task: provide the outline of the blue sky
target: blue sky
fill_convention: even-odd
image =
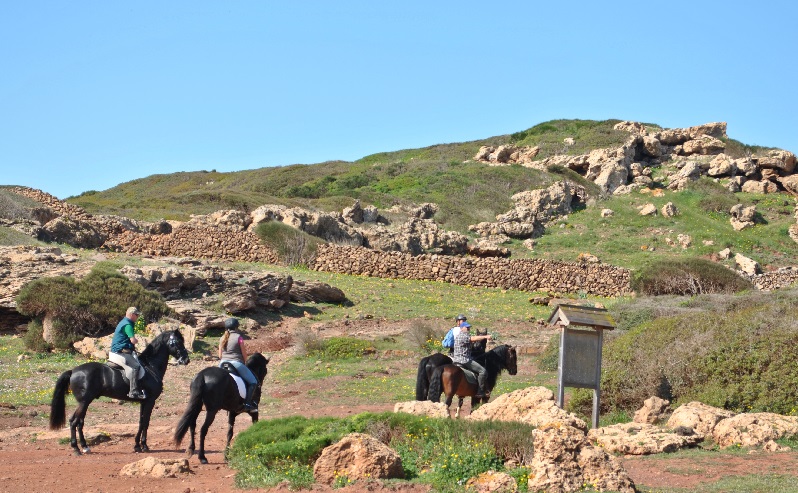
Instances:
[[[798,153],[797,33],[798,8],[794,2],[704,2],[698,1],[636,2],[429,1],[336,1],[10,2],[0,2],[0,184],[27,185],[63,198],[154,174],[199,170],[229,171],[340,159],[352,161],[372,153],[479,139],[523,130],[543,121],[560,118],[636,120],[676,128],[716,121],[728,121],[728,135],[745,143],[778,147]]]

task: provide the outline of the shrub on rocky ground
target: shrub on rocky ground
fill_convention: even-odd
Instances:
[[[644,400],[653,395],[671,400],[673,404],[696,401],[738,412],[773,412],[783,414],[794,414],[798,393],[798,352],[787,349],[798,346],[798,290],[783,290],[768,296],[758,293],[723,296],[718,295],[663,299],[663,304],[669,303],[676,309],[675,314],[644,321],[628,330],[612,334],[608,339],[603,352],[602,393],[602,411],[620,410],[633,411],[641,406]],[[592,401],[591,392],[575,392],[569,404],[571,410],[588,414]]]
[[[112,331],[129,306],[137,306],[142,313],[141,319],[146,321],[158,319],[170,313],[171,309],[165,304],[160,294],[152,291],[147,291],[140,285],[131,281],[101,262],[84,279],[77,281],[71,277],[54,277],[37,279],[27,284],[16,297],[17,308],[20,313],[35,319],[29,328],[35,335],[46,316],[52,323],[52,339],[48,342],[59,349],[71,348],[72,343],[86,336],[96,337]],[[31,339],[29,349],[36,350],[44,349],[38,341],[34,342],[35,336],[31,334],[26,340]]]
[[[752,284],[721,264],[700,258],[664,259],[653,262],[639,271],[635,276],[632,283],[633,290],[645,295],[693,295],[715,293],[724,293],[729,294],[752,289]]]

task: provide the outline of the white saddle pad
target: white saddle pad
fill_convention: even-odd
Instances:
[[[246,388],[244,380],[240,377],[232,374],[229,375],[233,378],[236,383],[238,388],[239,394],[242,399],[246,397]]]

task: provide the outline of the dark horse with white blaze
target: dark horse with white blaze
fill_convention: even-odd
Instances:
[[[416,390],[416,400],[421,401],[428,400],[430,380],[435,369],[440,366],[452,364],[452,360],[450,356],[438,352],[426,357],[422,358],[419,363],[417,375]],[[482,365],[484,361],[484,355],[486,350],[487,340],[483,339],[472,343],[472,357]],[[475,335],[487,335],[487,330],[481,331],[477,330]]]
[[[195,452],[195,431],[198,416],[204,406],[206,410],[206,416],[200,431],[199,450],[199,459],[202,464],[207,464],[204,447],[205,437],[218,411],[223,410],[228,411],[228,430],[226,444],[226,449],[232,440],[234,424],[237,415],[244,412],[244,399],[240,395],[238,385],[233,377],[227,370],[217,367],[209,367],[200,371],[192,381],[190,387],[191,393],[188,405],[176,428],[174,435],[174,444],[179,446],[187,431],[190,431],[191,440],[187,452],[188,458]],[[247,358],[246,365],[255,376],[258,382],[252,400],[257,406],[261,396],[261,386],[267,374],[267,365],[269,360],[260,353],[254,353]],[[249,413],[253,423],[258,421],[258,412],[257,408]]]
[[[472,405],[484,402],[488,402],[491,393],[497,382],[498,377],[503,370],[507,370],[510,375],[515,375],[517,371],[517,357],[515,347],[506,345],[501,345],[485,353],[485,360],[483,365],[488,373],[485,384],[485,397],[480,400],[474,397],[479,389],[475,378],[473,383],[468,380],[464,371],[461,367],[455,364],[444,365],[436,368],[430,380],[429,400],[439,403],[442,392],[446,395],[447,410],[452,402],[454,395],[458,396],[459,400],[455,417],[459,417],[460,410],[462,406],[464,397],[472,397]]]
[[[157,399],[163,391],[163,379],[170,357],[176,357],[178,364],[188,364],[190,360],[181,333],[177,330],[163,332],[152,341],[139,356],[140,363],[145,372],[139,383],[139,388],[145,391],[146,399],[136,400],[128,398],[130,386],[121,369],[115,369],[103,363],[97,362],[86,363],[65,372],[58,378],[53,393],[49,426],[54,430],[65,426],[65,398],[67,391],[71,390],[77,402],[77,407],[70,419],[70,443],[76,455],[91,452],[85,441],[83,430],[84,422],[88,407],[97,398],[103,396],[119,400],[136,402],[140,403],[139,427],[135,439],[134,452],[148,452],[147,439],[147,431],[154,406]],[[81,442],[78,449],[78,437]]]

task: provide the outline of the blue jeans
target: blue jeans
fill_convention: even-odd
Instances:
[[[221,364],[226,362],[231,364],[235,367],[239,374],[246,383],[248,387],[249,386],[257,385],[257,380],[256,378],[249,368],[239,361],[233,360],[224,359],[220,361],[219,366],[221,366]]]

